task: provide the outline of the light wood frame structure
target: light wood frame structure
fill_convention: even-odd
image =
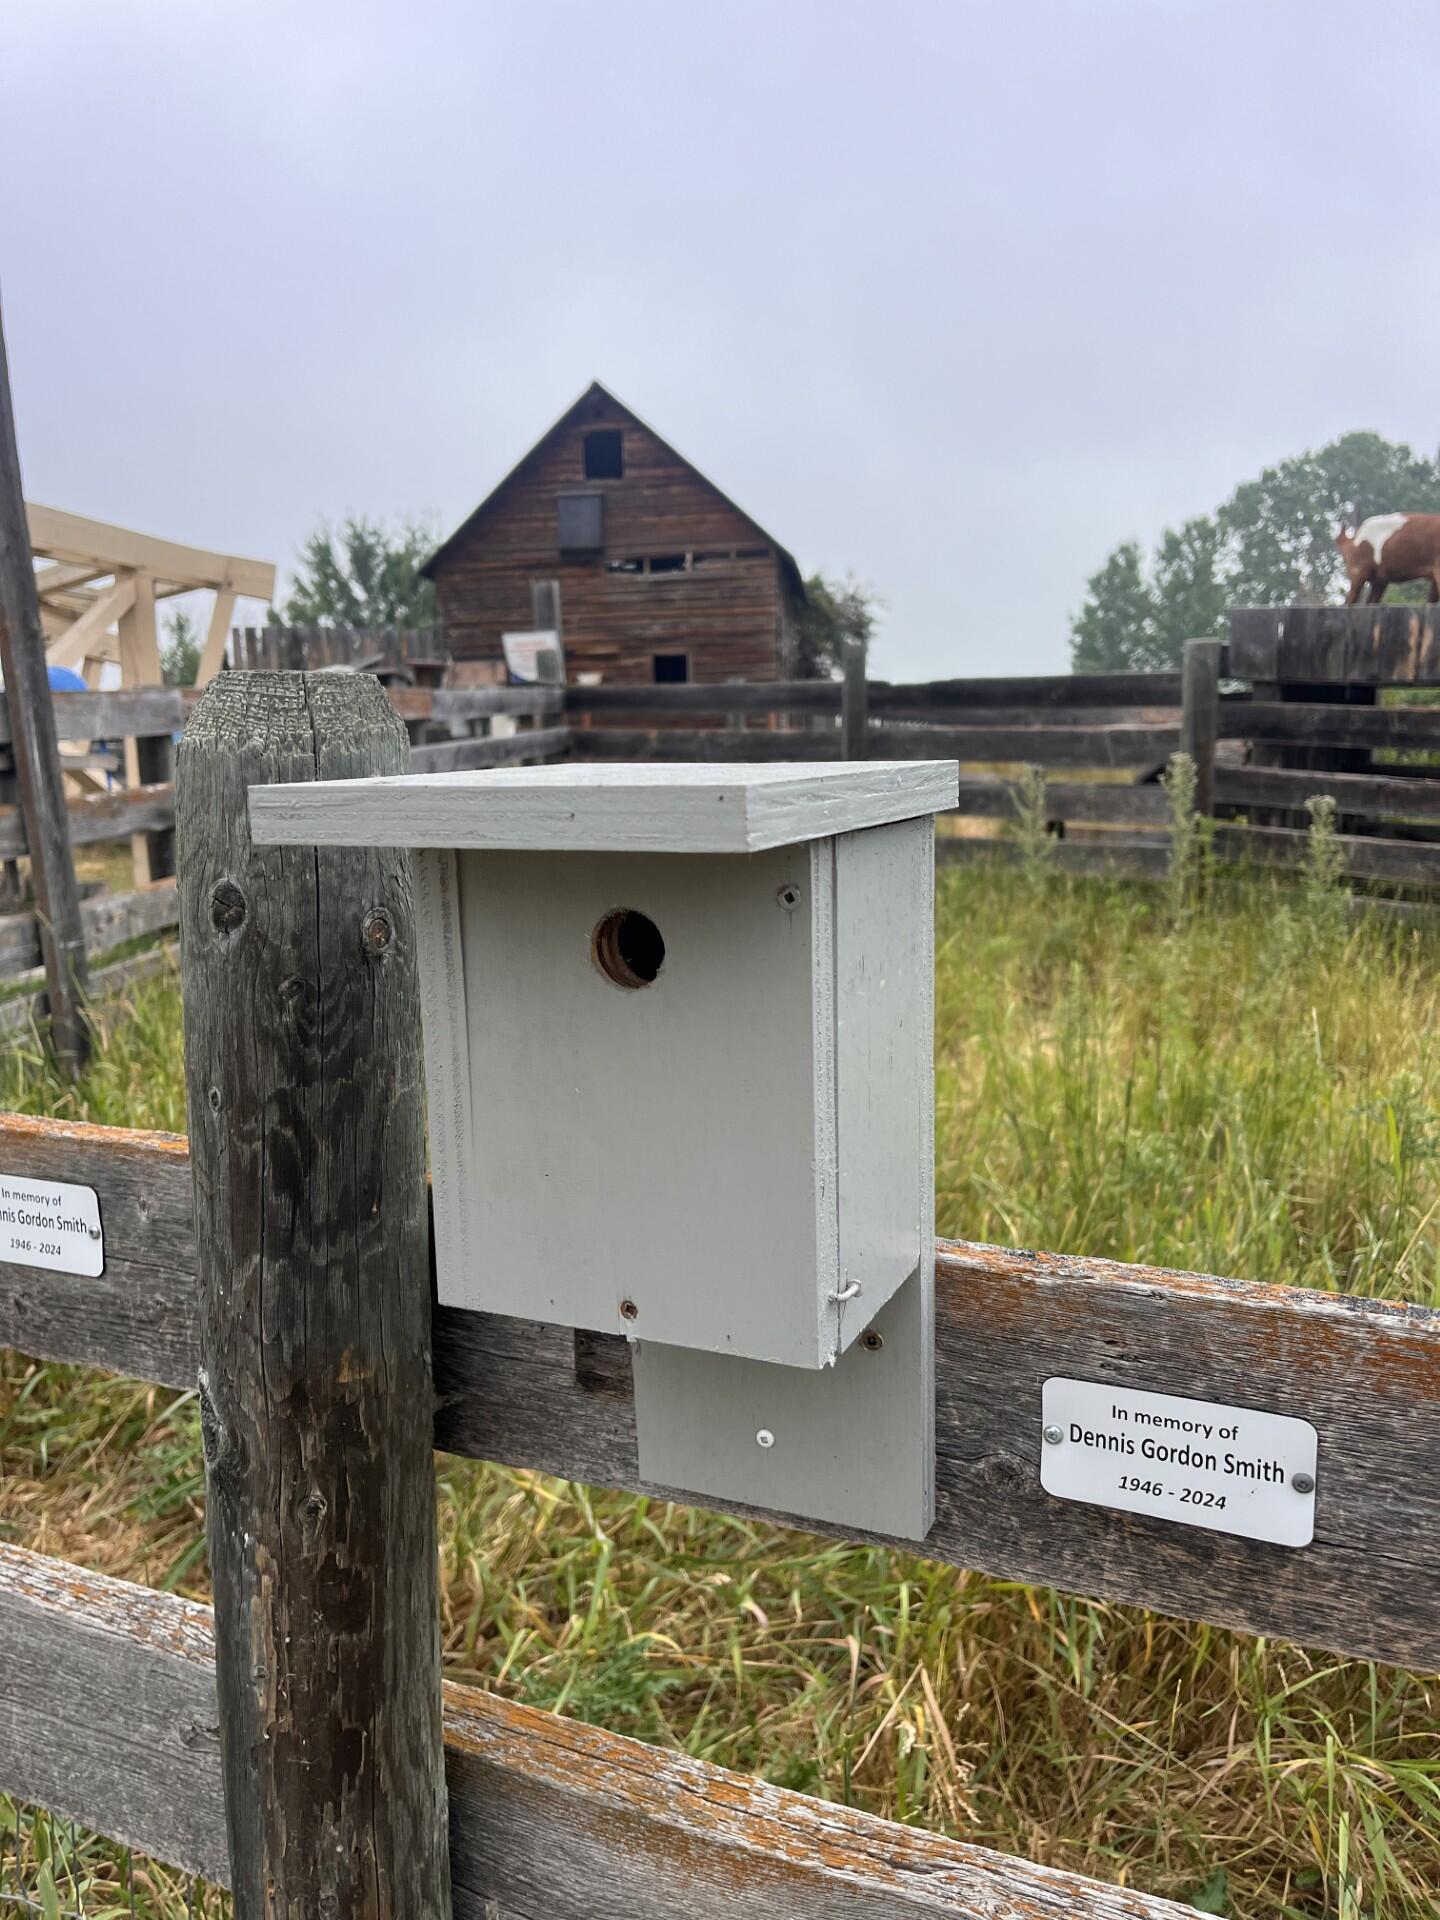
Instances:
[[[272,600],[275,582],[274,564],[194,548],[38,504],[25,503],[32,555],[45,563],[34,574],[48,665],[72,667],[97,689],[104,663],[118,661],[123,688],[162,685],[156,601],[196,590],[210,590],[215,596],[195,684],[203,686],[220,671],[238,597]],[[126,783],[131,788],[168,777],[168,746],[130,739],[125,742]],[[144,884],[173,870],[148,836],[136,836],[132,843],[137,884]],[[76,775],[83,787],[96,785],[82,771]]]

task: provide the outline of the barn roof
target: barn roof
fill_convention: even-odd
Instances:
[[[540,448],[571,425],[582,409],[599,395],[629,420],[649,433],[669,453],[687,467],[728,506],[732,508],[777,553],[790,586],[802,601],[805,596],[802,577],[793,555],[762,526],[682,454],[599,382],[594,381],[509,471],[452,534],[434,551],[419,570],[423,577],[433,578],[438,568],[461,541],[479,523],[511,482]]]

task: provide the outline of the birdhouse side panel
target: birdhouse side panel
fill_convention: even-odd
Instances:
[[[933,1248],[933,817],[925,817],[840,836],[835,840],[835,988],[840,1290],[837,1346],[845,1350]]]

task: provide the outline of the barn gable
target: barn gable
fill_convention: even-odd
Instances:
[[[788,550],[712,481],[597,381],[591,384],[424,563],[421,574],[434,580],[481,532],[508,547],[541,551],[556,544],[518,505],[529,483],[573,485],[579,490],[626,478],[623,473],[586,473],[584,453],[586,437],[610,429],[630,429],[649,484],[626,499],[635,533],[663,546],[665,533],[686,537],[681,548],[746,539],[773,549],[790,591],[802,602],[805,594],[798,565]],[[625,519],[618,528],[606,529],[605,548],[627,545]]]

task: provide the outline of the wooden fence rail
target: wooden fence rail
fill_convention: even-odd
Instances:
[[[1440,1666],[1440,1622],[1430,1573],[1440,1556],[1440,1482],[1415,1464],[1440,1455],[1440,1312],[1300,1289],[962,1243],[940,1243],[937,1270],[937,1524],[924,1542],[893,1541],[938,1560],[1352,1654],[1423,1667]],[[176,1137],[0,1115],[0,1162],[8,1171],[93,1186],[100,1197],[107,1265],[97,1280],[0,1265],[0,1342],[50,1360],[96,1365],[167,1386],[192,1387],[198,1364],[190,1172],[185,1140]],[[1301,1552],[1052,1500],[1038,1488],[1040,1383],[1049,1376],[1098,1379],[1309,1418],[1320,1432],[1321,1493],[1315,1545]],[[630,1491],[639,1489],[628,1345],[622,1339],[586,1335],[582,1366],[570,1330],[437,1307],[432,1324],[437,1447]],[[768,1517],[814,1531],[843,1532],[779,1513]]]
[[[678,1911],[699,1920],[768,1913],[792,1920],[872,1920],[944,1915],[957,1920],[1195,1920],[1192,1908],[998,1854],[797,1793],[457,1684],[443,1689],[451,1883],[455,1920],[527,1913],[555,1920],[667,1920]],[[213,1883],[230,1883],[220,1769],[212,1616],[207,1608],[0,1544],[0,1787]]]

